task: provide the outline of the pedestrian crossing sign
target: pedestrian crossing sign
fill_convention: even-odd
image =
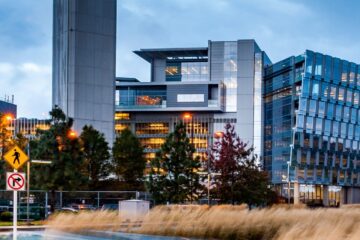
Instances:
[[[5,153],[4,157],[5,161],[9,164],[15,169],[17,170],[24,164],[29,160],[29,157],[17,146],[12,147],[9,151]]]

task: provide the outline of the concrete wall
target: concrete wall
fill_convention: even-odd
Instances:
[[[152,80],[150,81],[157,82],[165,82],[166,80],[165,70],[166,68],[166,60],[164,59],[155,59],[152,65],[152,74],[153,72]]]
[[[112,144],[114,136],[115,67],[116,41],[116,0],[54,0],[53,67],[53,105],[57,105],[61,107],[68,116],[74,118],[74,129],[80,133],[83,125],[92,125],[98,130],[104,133],[108,142]]]

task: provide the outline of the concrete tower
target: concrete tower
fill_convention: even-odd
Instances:
[[[70,117],[74,119],[74,128],[79,134],[84,125],[91,125],[98,130],[105,134],[107,140],[111,146],[114,138],[114,104],[115,80],[116,36],[116,0],[53,0],[53,83],[52,92],[53,96],[52,101],[53,106],[57,105]]]

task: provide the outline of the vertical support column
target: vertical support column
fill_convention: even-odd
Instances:
[[[323,185],[323,205],[325,206],[329,206],[329,187],[327,185]]]
[[[347,203],[346,198],[346,191],[345,187],[342,187],[340,193],[340,206],[342,206],[342,205]]]
[[[300,200],[299,195],[299,183],[297,182],[292,183],[294,184],[294,196],[293,194],[294,201],[294,205],[296,205],[300,203],[299,198]]]

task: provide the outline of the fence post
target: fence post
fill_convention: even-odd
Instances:
[[[100,193],[98,190],[97,195],[97,209],[101,208],[100,207]]]
[[[62,197],[62,191],[60,191],[60,210],[62,207],[62,203],[63,203],[62,199],[63,195]]]
[[[47,219],[48,215],[48,193],[46,190],[45,195],[45,219]]]

